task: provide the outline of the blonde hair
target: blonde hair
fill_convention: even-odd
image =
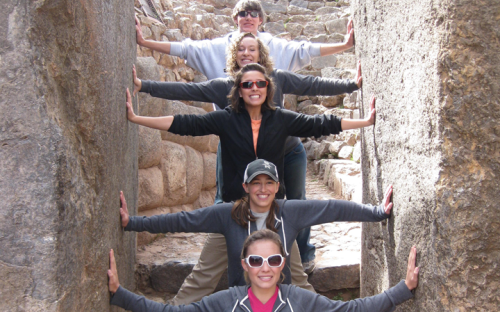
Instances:
[[[263,74],[266,81],[268,81],[267,92],[267,96],[264,102],[261,107],[261,111],[272,110],[276,109],[273,103],[274,91],[275,86],[273,81],[266,73],[266,69],[262,66],[258,64],[254,63],[245,65],[237,74],[234,81],[234,84],[228,96],[232,109],[238,114],[242,108],[244,110],[245,104],[239,93],[240,86],[238,85],[241,83],[242,77],[245,73],[252,71],[257,71]]]
[[[237,62],[237,55],[241,41],[245,38],[252,38],[256,40],[258,45],[259,55],[259,61],[258,63],[264,67],[269,74],[273,71],[274,65],[267,46],[257,37],[251,33],[241,33],[228,47],[227,51],[226,72],[229,76],[235,76],[240,69],[240,68]]]

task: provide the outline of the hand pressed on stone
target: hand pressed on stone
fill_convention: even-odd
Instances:
[[[353,21],[351,18],[348,22],[347,27],[347,32],[344,39],[345,41],[345,46],[348,48],[352,48],[350,47],[354,46],[354,34],[353,25]]]
[[[129,213],[127,208],[127,204],[123,193],[124,192],[120,191],[120,196],[121,206],[119,212],[120,210],[121,219],[121,223],[124,228],[128,225],[129,221]]]
[[[127,116],[128,120],[133,121],[133,120],[136,116],[133,109],[131,96],[128,87],[126,90],[127,103],[126,101],[127,112]]]
[[[386,190],[383,202],[383,206],[384,208],[385,214],[390,214],[393,206],[393,202],[392,204],[391,199],[393,189],[392,185],[389,185]]]
[[[133,65],[133,79],[134,85],[133,96],[135,96],[141,90],[142,86],[142,81],[139,79],[137,77],[135,65]]]
[[[370,102],[370,112],[369,116],[365,119],[369,124],[369,125],[373,125],[375,122],[375,113],[376,115],[375,102],[376,100],[375,95],[372,95]]]
[[[107,273],[108,275],[109,280],[108,285],[109,290],[112,294],[116,293],[116,292],[120,285],[119,283],[117,271],[116,267],[116,263],[113,249],[111,249],[109,255],[109,261],[110,261],[109,265],[109,269]]]
[[[409,290],[412,290],[416,288],[418,284],[418,279],[419,267],[415,267],[416,261],[416,246],[413,246],[411,249],[408,260],[407,273],[405,281],[405,283]]]
[[[138,45],[142,46],[144,41],[145,41],[143,35],[140,22],[138,18],[136,17],[135,16],[135,20],[136,36],[136,40]]]
[[[357,71],[357,73],[354,79],[359,89],[360,87],[361,89],[362,83],[361,67],[360,60],[358,60]]]

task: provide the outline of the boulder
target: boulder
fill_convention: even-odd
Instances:
[[[131,69],[136,57],[135,28],[131,14],[134,10],[134,2],[72,1],[28,1],[2,0],[0,43],[0,130],[0,237],[0,311],[111,311],[107,281],[103,274],[109,268],[109,250],[114,248],[121,282],[124,287],[134,289],[135,235],[122,232],[118,211],[119,190],[124,190],[132,215],[137,212],[137,126],[128,122],[125,113],[125,87],[132,87]]]
[[[294,38],[302,34],[302,31],[304,27],[301,24],[289,22],[290,23],[285,24],[285,28],[287,32],[289,32],[291,37]]]
[[[181,145],[167,141],[162,141],[161,147],[162,149],[162,158],[160,163],[160,167],[163,176],[164,196],[162,203],[163,206],[172,206],[182,204],[187,194],[186,175],[187,169],[186,158],[187,160],[186,149]]]
[[[329,147],[329,153],[334,155],[338,157],[339,152],[340,152],[343,147],[347,146],[346,142],[342,141],[335,141],[331,143]]]
[[[351,146],[347,146],[347,145],[343,147],[342,148],[338,154],[338,158],[341,159],[351,159],[352,151],[353,153],[353,147]]]
[[[264,26],[264,30],[274,35],[276,35],[285,32],[285,28],[283,24],[284,23],[276,22],[269,22],[271,23],[266,23]]]
[[[327,108],[321,105],[316,105],[312,104],[304,107],[299,110],[299,112],[308,115],[324,114],[327,110]]]
[[[348,55],[342,54],[344,55],[338,55],[337,60],[336,66],[337,68],[352,69],[356,68],[357,65],[356,60],[356,56],[354,55]]]
[[[297,96],[292,94],[286,94],[284,97],[284,108],[285,108],[289,110],[296,111],[297,109]]]
[[[326,29],[327,29],[329,34],[339,33],[340,34],[346,34],[347,30],[347,26],[348,20],[347,18],[343,18],[339,19],[331,20],[327,22],[325,22]]]
[[[358,109],[357,98],[358,91],[354,91],[353,93],[349,94],[348,94],[344,97],[343,104],[344,108],[349,109]]]
[[[210,153],[206,152],[202,154],[203,158],[203,180],[202,189],[204,190],[208,190],[213,188],[216,184],[216,154],[214,153]]]
[[[310,15],[314,12],[306,8],[293,5],[289,5],[287,10],[287,14],[290,15]]]
[[[352,160],[358,163],[360,162],[362,152],[361,147],[361,142],[357,142],[354,146],[353,154],[352,156]]]
[[[193,205],[193,209],[197,209],[214,205],[216,189],[215,187],[208,191],[203,191],[201,192],[199,198],[194,201]]]
[[[203,175],[204,169],[204,164],[203,157],[201,153],[188,146],[185,146],[186,156],[186,186],[187,188],[186,195],[183,200],[182,204],[190,204],[194,202],[199,196],[202,188],[204,179]]]
[[[163,198],[164,194],[163,179],[161,170],[157,167],[152,167],[147,169],[139,169],[138,176],[138,210],[142,211],[150,209],[155,208],[161,205]]]
[[[317,22],[313,21],[315,22],[308,22],[304,27],[302,34],[306,36],[314,36],[326,33],[325,24],[321,22]]]
[[[307,159],[311,160],[315,160],[316,158],[316,151],[318,147],[319,149],[320,143],[317,142],[313,140],[312,140],[303,144],[306,151],[307,157]]]
[[[343,97],[340,95],[337,95],[333,96],[318,96],[318,100],[320,104],[326,107],[335,107],[341,105],[343,102]]]
[[[139,132],[138,159],[138,163],[139,169],[145,169],[153,166],[157,166],[160,162],[162,154],[161,143],[161,138],[160,131],[155,129],[139,126],[138,128]]]
[[[335,55],[327,55],[329,56],[325,56],[312,59],[312,60],[311,64],[314,69],[319,69],[319,70],[326,67],[335,67],[335,65],[337,61],[337,56]]]
[[[290,2],[290,6],[291,5],[298,7],[304,8],[308,8],[308,6],[309,2],[304,0],[291,0]]]

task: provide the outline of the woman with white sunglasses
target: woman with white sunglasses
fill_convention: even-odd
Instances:
[[[269,230],[260,230],[250,235],[243,244],[240,260],[248,285],[231,288],[203,298],[201,301],[187,305],[179,306],[171,306],[158,303],[132,293],[120,286],[116,266],[113,250],[110,251],[110,268],[108,272],[109,282],[108,287],[112,294],[111,303],[133,312],[180,311],[218,312],[222,311],[243,312],[261,311],[270,312],[274,311],[287,312],[331,311],[342,312],[378,312],[393,311],[396,306],[413,297],[412,290],[417,287],[419,267],[415,267],[416,253],[416,247],[412,247],[409,255],[406,278],[393,287],[381,294],[345,302],[331,300],[325,297],[291,285],[280,284],[286,261],[284,249],[277,234]]]

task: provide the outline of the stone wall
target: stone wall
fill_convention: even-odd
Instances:
[[[132,214],[137,208],[137,127],[127,122],[125,104],[125,88],[132,86],[131,67],[135,58],[135,32],[132,18],[133,4],[126,1],[46,1],[6,0],[0,12],[0,109],[0,255],[0,311],[110,311],[107,285],[108,254],[110,248],[115,248],[121,284],[134,289],[135,236],[121,230],[119,214],[119,190],[125,191]]]
[[[376,202],[383,198],[384,189],[390,184],[394,185],[394,206],[392,218],[388,222],[363,225],[362,268],[362,296],[377,293],[405,278],[407,258],[411,245],[416,244],[418,253],[417,265],[421,267],[420,280],[415,299],[400,307],[397,311],[495,311],[499,305],[499,274],[497,267],[500,246],[498,242],[500,213],[497,208],[500,197],[498,190],[500,115],[499,109],[500,85],[500,26],[498,19],[499,1],[410,1],[388,2],[355,0],[352,5],[356,32],[356,52],[363,64],[364,81],[362,107],[366,114],[370,94],[377,94],[377,118],[375,128],[362,131],[363,198],[364,202]]]

